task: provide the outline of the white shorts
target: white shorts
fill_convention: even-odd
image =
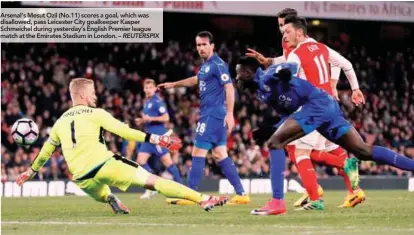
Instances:
[[[288,144],[289,145],[294,145],[298,149],[317,150],[322,151],[326,151],[328,152],[333,150],[337,148],[339,146],[329,141],[317,131],[315,130],[307,135]]]

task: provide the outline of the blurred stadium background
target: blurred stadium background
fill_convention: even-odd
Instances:
[[[77,43],[19,44],[1,44],[1,51],[1,123],[1,183],[15,180],[17,176],[27,168],[36,156],[43,142],[47,139],[50,128],[58,117],[71,106],[67,85],[73,77],[86,77],[96,82],[99,106],[111,112],[115,117],[135,127],[134,119],[140,115],[144,96],[142,85],[143,79],[152,78],[157,82],[176,81],[196,74],[202,62],[198,57],[194,42],[195,33],[204,30],[210,30],[215,38],[217,52],[229,65],[233,76],[235,61],[251,46],[267,56],[278,56],[282,53],[281,38],[277,25],[276,13],[286,7],[298,8],[299,14],[308,18],[309,30],[311,36],[335,49],[351,61],[356,71],[361,88],[367,100],[365,105],[356,108],[351,102],[348,83],[342,72],[339,85],[341,105],[347,117],[367,142],[388,147],[414,159],[414,4],[406,2],[346,2],[337,6],[332,2],[283,2],[253,3],[246,9],[245,3],[235,4],[231,7],[222,2],[110,2],[105,3],[59,2],[52,3],[44,2],[3,2],[1,7],[164,7],[164,44],[81,44]],[[266,145],[259,146],[249,138],[249,132],[263,121],[277,119],[278,114],[251,96],[237,93],[235,113],[236,127],[228,141],[229,154],[236,164],[242,178],[269,178],[269,151]],[[181,176],[185,178],[191,166],[192,141],[197,121],[198,100],[196,87],[177,89],[161,93],[167,104],[171,120],[169,126],[183,139],[185,144],[180,153],[173,156],[173,160],[178,164]],[[14,122],[23,116],[35,120],[41,131],[41,136],[36,144],[27,152],[14,144],[10,134],[10,129]],[[37,177],[41,180],[61,180],[72,179],[61,152],[57,150]],[[413,174],[390,167],[362,161],[360,169],[361,175],[408,178]],[[108,148],[135,161],[140,144],[126,141],[106,133]],[[209,155],[205,179],[221,179],[221,172]],[[334,169],[318,165],[317,170],[319,178],[333,178],[338,174]],[[297,171],[289,161],[285,177],[297,177]],[[163,172],[161,164],[152,161],[153,167]]]

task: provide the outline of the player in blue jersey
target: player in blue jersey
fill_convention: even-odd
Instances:
[[[180,81],[161,84],[158,87],[168,88],[199,85],[200,101],[200,118],[197,124],[195,142],[192,155],[192,166],[189,173],[188,180],[188,186],[193,189],[197,188],[203,176],[207,153],[211,150],[216,161],[221,168],[223,173],[232,185],[237,193],[227,204],[246,204],[250,202],[250,197],[245,193],[236,167],[227,153],[227,135],[230,134],[234,126],[234,121],[233,112],[235,95],[232,80],[230,77],[228,66],[214,51],[214,43],[212,33],[204,31],[197,34],[196,39],[196,44],[197,50],[200,56],[204,61],[197,75]],[[187,204],[182,199],[178,201],[174,200],[170,200],[171,203],[178,204]]]
[[[150,79],[146,79],[144,82],[144,90],[146,98],[144,105],[142,118],[134,119],[137,126],[144,124],[146,133],[164,135],[168,131],[165,125],[169,120],[169,115],[164,101],[156,93],[157,88],[154,80]],[[158,158],[166,169],[172,176],[174,181],[182,184],[182,180],[178,168],[173,162],[170,154],[168,150],[157,145],[149,143],[142,143],[139,150],[137,163],[149,172],[154,173],[154,172],[148,164],[148,159],[152,156]],[[141,199],[148,199],[157,193],[156,191],[146,190],[142,196],[141,194]]]
[[[370,146],[365,143],[357,131],[349,122],[344,119],[343,114],[337,101],[326,92],[314,86],[305,80],[292,76],[297,72],[298,66],[293,63],[287,63],[271,66],[264,71],[260,68],[258,62],[253,58],[242,57],[237,66],[237,80],[241,89],[248,88],[256,90],[258,98],[272,107],[280,114],[282,119],[274,126],[272,133],[265,129],[255,133],[255,137],[268,139],[269,147],[273,153],[271,157],[271,178],[273,191],[283,189],[283,175],[285,157],[284,146],[293,141],[315,130],[319,132],[327,139],[339,145],[357,157],[345,159],[344,169],[350,178],[353,187],[357,187],[359,182],[358,165],[358,160],[372,161],[393,166],[403,170],[414,171],[414,160],[398,154],[386,148],[378,146]],[[287,212],[282,199],[278,198],[274,191],[273,199],[260,209],[253,210],[252,214],[260,215],[281,214]],[[311,201],[302,208],[308,210],[319,209],[321,202],[317,201]]]

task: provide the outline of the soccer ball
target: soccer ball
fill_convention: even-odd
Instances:
[[[24,118],[17,120],[12,127],[11,133],[13,138],[18,145],[30,145],[34,143],[35,143],[38,138],[39,134],[39,130],[37,125],[33,120],[25,118]]]

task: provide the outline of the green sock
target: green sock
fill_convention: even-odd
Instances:
[[[198,203],[209,198],[208,196],[193,190],[183,185],[173,181],[164,179],[163,178],[159,178],[155,181],[154,186],[154,188],[159,192],[165,196],[167,197],[184,199],[192,201]]]

